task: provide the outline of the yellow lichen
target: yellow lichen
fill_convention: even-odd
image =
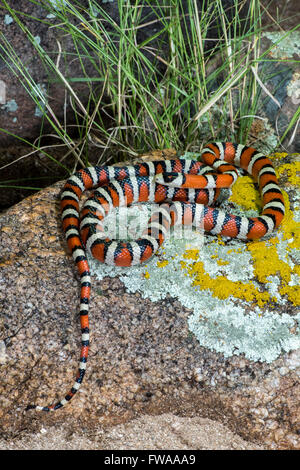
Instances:
[[[224,240],[223,240],[221,235],[218,235],[218,237],[217,241],[219,245],[223,245],[224,247],[225,243]]]
[[[285,285],[287,286],[282,287],[279,291],[282,296],[285,295],[286,295],[288,299],[293,305],[298,306],[300,305],[300,286],[291,286]]]
[[[285,215],[281,225],[279,228],[279,232],[282,233],[284,240],[290,240],[289,244],[288,249],[289,250],[293,248],[299,249],[300,243],[300,223],[294,220],[294,215],[290,207],[289,198],[286,192],[283,190],[283,194],[285,205]]]
[[[157,261],[157,267],[162,268],[168,265],[169,261],[168,260],[164,260],[162,261]]]
[[[276,171],[277,177],[284,175],[288,177],[288,181],[292,184],[298,186],[300,186],[300,161],[294,161],[296,162],[284,164],[277,168]]]
[[[217,264],[221,266],[226,265],[230,264],[228,263],[230,262],[225,260],[219,259],[217,260]]]
[[[210,275],[205,272],[203,262],[197,261],[191,264],[182,261],[181,266],[193,280],[192,285],[202,290],[209,289],[212,293],[213,296],[222,299],[226,299],[231,296],[237,298],[243,299],[247,301],[256,301],[259,306],[263,306],[265,303],[270,301],[270,296],[268,292],[261,292],[256,288],[252,282],[247,283],[231,281],[226,276],[218,276],[215,278],[211,278]],[[187,253],[187,258],[189,258],[189,253]]]
[[[286,295],[289,300],[295,305],[300,305],[299,292],[298,286],[288,286],[292,274],[300,275],[299,267],[288,262],[288,253],[294,248],[299,248],[300,244],[300,224],[294,220],[293,213],[290,208],[289,199],[287,193],[283,190],[286,211],[285,216],[280,227],[279,226],[278,232],[281,236],[283,240],[289,241],[285,249],[286,262],[281,258],[284,256],[279,257],[278,250],[279,239],[275,236],[271,239],[267,241],[255,241],[248,243],[247,248],[251,254],[253,259],[254,272],[258,281],[265,284],[268,277],[277,276],[281,279],[281,286],[279,291],[282,296]]]
[[[267,277],[271,276],[278,275],[287,283],[291,280],[291,267],[285,262],[280,259],[277,252],[276,246],[267,242],[260,241],[256,241],[248,244],[247,248],[252,255],[254,268],[256,277],[259,282],[266,283],[267,281]]]
[[[277,152],[271,155],[271,159],[275,161],[280,161],[280,160],[285,158],[289,155],[288,154],[284,152],[280,153],[281,152]]]
[[[186,250],[186,251],[183,256],[186,259],[196,260],[198,259],[199,251],[200,250],[195,249],[191,249],[193,250]]]
[[[238,179],[232,188],[232,194],[229,200],[241,206],[247,210],[259,210],[262,208],[261,197],[259,193],[255,187],[253,178],[249,176],[243,176]],[[294,185],[300,185],[300,180],[299,176],[300,168],[300,161],[296,161],[292,163],[283,164],[276,168],[276,174],[278,178],[283,175],[287,176],[290,183]],[[284,153],[282,154],[276,154],[272,157],[279,160],[286,157],[288,155]]]

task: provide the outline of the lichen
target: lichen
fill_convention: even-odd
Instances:
[[[253,282],[244,283],[240,281],[231,281],[227,276],[221,275],[213,278],[205,272],[204,263],[200,261],[197,261],[191,265],[187,265],[184,261],[180,261],[181,268],[187,272],[189,276],[193,279],[192,286],[201,290],[210,290],[213,296],[222,299],[228,299],[230,296],[248,301],[255,301],[257,305],[261,306],[270,301],[270,295],[266,292],[260,292]]]
[[[47,107],[47,97],[46,88],[45,84],[41,83],[43,84],[38,83],[37,85],[32,88],[32,93],[35,97],[39,103],[39,104],[36,105],[34,115],[37,117],[41,117],[45,114]]]
[[[288,85],[287,86],[287,95],[292,98],[292,101],[296,104],[300,102],[300,74],[299,72],[295,72],[293,75],[292,79]]]
[[[157,261],[157,267],[162,268],[168,265],[169,261],[168,263],[168,260],[165,260],[161,261]]]
[[[63,9],[64,5],[66,5],[66,1],[64,0],[49,0],[52,5],[55,9],[59,9],[57,10]]]
[[[274,57],[282,59],[285,57],[293,57],[294,54],[299,55],[300,51],[300,35],[298,31],[288,32],[290,33],[280,32],[264,32],[263,36],[268,38],[274,45],[270,53]]]
[[[7,25],[11,25],[9,24],[13,23],[14,20],[13,19],[10,15],[6,14],[5,13],[4,20],[4,24]]]
[[[300,161],[296,161],[294,162],[281,165],[277,170],[277,176],[279,177],[283,175],[287,176],[288,180],[291,184],[296,186],[300,186]]]
[[[38,45],[40,45],[41,41],[41,39],[39,35],[38,35],[33,38],[35,43]]]
[[[229,200],[235,203],[235,202],[239,204],[243,209],[250,210],[261,210],[262,206],[261,199],[258,192],[255,188],[253,183],[253,179],[249,176],[239,177],[238,179],[232,188],[232,194]]]
[[[193,311],[187,323],[201,345],[229,356],[233,354],[244,354],[248,359],[270,362],[276,359],[280,354],[300,347],[300,314],[292,314],[282,313],[289,303],[291,312],[295,311],[294,306],[300,306],[299,289],[300,270],[297,261],[299,254],[300,225],[291,209],[288,194],[284,191],[286,215],[282,224],[275,234],[265,240],[249,242],[225,239],[208,235],[204,237],[204,243],[192,243],[191,239],[178,238],[174,235],[167,239],[155,256],[144,265],[125,268],[107,266],[89,259],[92,270],[100,280],[105,276],[119,276],[129,292],[140,292],[141,296],[156,301],[170,296],[178,298],[182,305]],[[232,210],[232,204],[236,205],[235,210],[248,215],[254,215],[261,210],[261,203],[255,189],[251,178],[244,177],[239,179],[233,188],[231,197],[222,203],[223,207]],[[277,156],[278,163],[283,162],[277,170],[277,175],[286,177],[291,186],[296,182],[298,163],[286,164],[283,156]],[[132,215],[136,209],[136,214],[140,219],[141,209],[130,208]],[[188,158],[197,156],[189,153]],[[135,222],[129,217],[130,223]]]
[[[18,110],[18,106],[15,100],[13,99],[10,100],[6,102],[7,103],[3,105],[2,104],[1,109],[5,109],[9,112],[16,112]]]

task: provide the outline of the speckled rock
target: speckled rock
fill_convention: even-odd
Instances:
[[[142,415],[132,421],[104,429],[100,424],[98,429],[90,430],[85,429],[74,432],[68,425],[63,425],[58,428],[54,426],[43,426],[39,432],[31,433],[9,440],[0,439],[0,450],[96,450],[107,451],[101,455],[102,459],[111,456],[108,451],[117,450],[165,450],[169,449],[176,450],[263,450],[262,446],[245,441],[221,424],[206,418],[177,416],[168,413],[157,415]],[[190,462],[194,461],[191,457]]]
[[[191,312],[171,296],[154,303],[138,294],[127,293],[122,282],[118,278],[99,281],[93,280],[90,311],[91,327],[91,348],[86,377],[81,389],[69,405],[55,413],[47,414],[24,410],[29,403],[48,405],[68,391],[76,373],[80,344],[80,333],[78,313],[79,293],[79,280],[73,260],[67,252],[59,215],[59,193],[63,183],[57,184],[21,202],[6,212],[0,219],[0,304],[0,345],[0,370],[2,379],[0,383],[0,423],[2,437],[16,436],[26,431],[36,432],[43,426],[59,426],[68,422],[74,431],[84,428],[92,433],[95,427],[123,423],[141,414],[158,414],[170,412],[179,416],[199,416],[218,420],[245,439],[258,442],[271,449],[299,449],[299,400],[300,396],[299,379],[300,351],[293,351],[282,355],[271,363],[256,362],[237,355],[227,357],[202,347],[188,328],[187,319]]]
[[[4,35],[1,39],[1,49],[0,68],[1,72],[0,101],[0,119],[3,126],[9,133],[0,132],[0,147],[4,148],[8,145],[16,142],[16,135],[25,139],[34,139],[39,135],[41,127],[45,125],[43,132],[47,133],[51,128],[43,116],[43,112],[34,101],[22,84],[22,77],[15,76],[11,52],[8,57],[4,52],[7,48],[4,38],[16,53],[21,64],[26,67],[37,88],[37,92],[47,96],[48,102],[58,119],[63,119],[65,92],[63,83],[50,83],[49,76],[50,72],[42,63],[36,50],[12,16],[3,7],[0,12],[0,19],[1,31]],[[35,39],[55,61],[59,53],[58,40],[66,53],[73,51],[74,44],[70,37],[64,37],[56,30],[50,27],[53,22],[53,18],[47,18],[47,11],[40,5],[23,0],[7,1],[9,6],[17,11],[22,12],[21,19],[24,25],[30,32]],[[75,60],[70,68],[62,61],[60,65],[62,74],[70,77],[76,77],[80,72],[80,65]],[[89,92],[86,86],[75,82],[74,87],[81,95],[83,100],[86,100]],[[68,101],[66,107],[69,117],[69,123],[74,122],[74,114]],[[86,61],[85,66],[92,75],[92,69]],[[38,18],[43,21],[37,21],[32,18]]]

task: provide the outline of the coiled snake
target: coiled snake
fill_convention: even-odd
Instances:
[[[57,410],[69,402],[79,389],[85,374],[89,345],[89,328],[88,315],[91,284],[89,267],[86,255],[86,249],[96,258],[108,264],[122,266],[129,266],[141,263],[149,259],[157,250],[162,243],[169,228],[176,224],[187,224],[204,228],[206,232],[244,240],[258,239],[274,231],[282,221],[284,214],[284,200],[271,161],[265,156],[253,148],[228,142],[224,143],[217,142],[207,145],[202,151],[201,162],[181,159],[145,162],[132,166],[117,167],[111,166],[103,166],[89,167],[78,171],[66,181],[61,197],[61,203],[63,227],[68,245],[78,269],[81,279],[80,310],[81,336],[81,349],[78,373],[71,389],[63,399],[50,406],[29,405],[26,409],[35,409],[45,411]],[[145,201],[160,204],[150,219],[147,227],[140,238],[133,242],[125,242],[108,239],[100,221],[116,206],[122,206]],[[235,182],[238,176],[236,167],[240,167],[253,177],[257,183],[262,197],[263,208],[261,216],[249,218],[230,214],[211,206],[219,195],[220,188],[229,187]],[[80,216],[79,211],[79,198],[84,190],[96,188],[93,194],[85,203]]]

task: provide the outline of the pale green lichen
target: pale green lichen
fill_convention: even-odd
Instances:
[[[2,104],[1,109],[5,109],[9,112],[16,112],[18,110],[18,106],[15,100],[14,99],[7,101],[3,106]]]
[[[9,24],[13,23],[14,20],[13,19],[10,15],[6,14],[5,13],[4,20],[4,24],[7,25],[11,25]]]
[[[47,97],[46,88],[45,84],[37,84],[36,86],[32,87],[32,93],[38,101],[40,103],[36,105],[34,115],[37,117],[41,117],[45,114],[47,107]]]
[[[38,35],[34,37],[34,42],[38,45],[40,45],[41,41],[40,35],[39,37]]]
[[[51,3],[54,8],[59,10],[63,9],[66,4],[66,1],[64,0],[49,0],[50,4]]]
[[[89,258],[89,262],[93,273],[100,279],[106,276],[119,277],[124,283],[129,292],[139,292],[142,296],[156,302],[169,296],[177,298],[182,305],[194,311],[188,320],[189,328],[195,335],[202,346],[228,356],[235,354],[243,354],[251,360],[271,362],[281,354],[300,347],[300,314],[289,315],[285,313],[278,313],[289,304],[299,305],[299,267],[296,263],[299,245],[299,229],[293,213],[290,208],[288,198],[285,193],[287,214],[284,222],[275,235],[266,240],[247,243],[237,240],[227,240],[226,245],[221,237],[205,236],[199,232],[194,239],[176,238],[174,235],[165,241],[158,253],[145,265],[122,268],[107,266]],[[260,202],[251,189],[249,180],[241,181],[232,192],[231,203],[242,203],[246,208],[236,210],[253,214],[258,211]],[[148,209],[131,207],[128,222],[134,224],[129,231],[136,236],[134,214],[140,218],[141,213],[146,225]],[[290,171],[288,176],[292,181],[295,172]],[[189,158],[195,158],[195,154],[188,154]],[[222,206],[226,206],[230,203],[226,201]]]
[[[300,53],[300,33],[297,31],[287,33],[283,32],[266,32],[262,33],[262,37],[266,37],[274,44],[275,44],[271,51],[272,56],[278,58],[282,59],[284,57],[293,57],[294,54],[299,55]]]

